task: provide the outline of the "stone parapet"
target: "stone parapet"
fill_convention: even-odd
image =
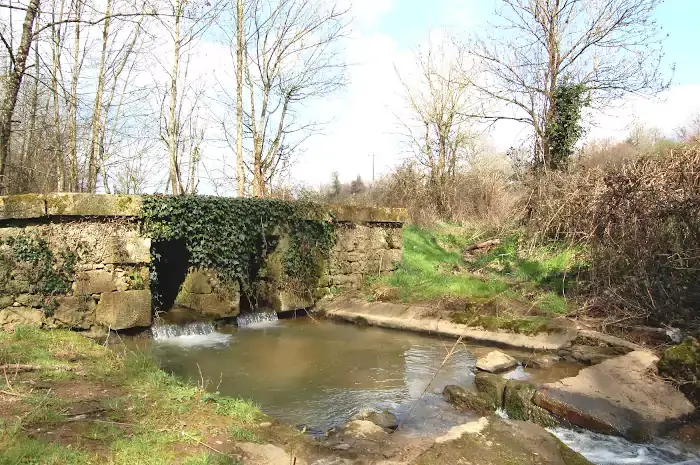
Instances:
[[[0,220],[22,219],[48,217],[66,216],[125,217],[136,217],[140,215],[144,196],[138,195],[124,195],[73,193],[55,193],[46,195],[38,194],[27,194],[4,196],[0,196]],[[335,221],[350,223],[395,223],[400,224],[406,221],[408,216],[406,210],[402,208],[362,207],[346,205],[329,205],[328,210]]]

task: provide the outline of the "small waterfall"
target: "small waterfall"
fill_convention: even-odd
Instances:
[[[151,329],[154,340],[164,340],[182,336],[205,335],[214,333],[216,331],[214,326],[211,322],[203,321],[194,322],[183,325],[164,324],[154,325]]]
[[[242,314],[237,317],[237,325],[242,328],[246,327],[251,328],[268,326],[273,325],[278,321],[278,316],[276,312],[272,310],[266,310],[262,311],[258,311]]]

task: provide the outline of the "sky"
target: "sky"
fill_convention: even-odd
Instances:
[[[497,0],[354,0],[352,10],[354,18],[351,36],[344,46],[349,65],[349,84],[344,90],[329,98],[311,104],[305,109],[328,123],[322,133],[307,141],[304,152],[292,170],[292,181],[318,187],[329,182],[332,171],[338,171],[342,181],[349,181],[359,175],[366,180],[372,180],[372,159],[376,176],[388,172],[408,156],[399,132],[398,119],[405,106],[401,96],[402,89],[395,70],[411,66],[415,49],[437,32],[445,31],[462,35],[480,31],[493,16]],[[665,49],[667,66],[675,65],[672,84],[668,91],[652,100],[633,98],[627,99],[614,109],[593,116],[587,138],[623,139],[633,122],[660,129],[669,136],[688,120],[693,112],[700,111],[700,62],[697,58],[697,47],[700,43],[700,30],[696,24],[700,11],[700,0],[667,0],[657,8],[655,17],[666,33]],[[518,144],[528,133],[527,128],[509,122],[493,128],[486,138],[494,148],[501,151]]]

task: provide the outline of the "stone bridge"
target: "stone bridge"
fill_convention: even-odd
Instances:
[[[185,264],[184,272],[154,279],[153,255],[155,244],[141,233],[140,214],[143,197],[131,195],[70,194],[57,193],[45,195],[31,194],[0,197],[0,328],[9,329],[22,325],[46,328],[68,328],[103,333],[109,329],[117,330],[151,326],[156,312],[169,310],[172,305],[188,307],[206,318],[233,318],[246,306],[237,285],[224,285],[212,270],[191,269]],[[296,310],[313,306],[317,298],[336,289],[359,289],[367,276],[393,272],[402,257],[402,227],[407,215],[404,209],[363,208],[344,206],[328,206],[335,219],[336,240],[315,296],[300,296],[286,290],[283,285],[268,276],[265,283],[267,298],[258,304],[280,311]],[[161,292],[156,286],[166,286],[172,289],[173,297],[164,308],[153,296]],[[174,264],[178,263],[177,257],[164,257]],[[266,260],[276,259],[273,252]]]

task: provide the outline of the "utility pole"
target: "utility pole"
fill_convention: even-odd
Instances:
[[[372,181],[374,184],[375,178],[375,153],[373,152],[371,153],[372,161]]]

